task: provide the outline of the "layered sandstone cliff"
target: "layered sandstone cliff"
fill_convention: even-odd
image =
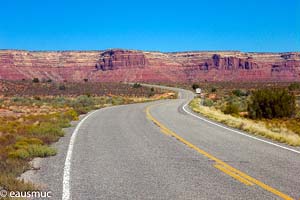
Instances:
[[[108,82],[113,81],[125,81],[164,82],[210,81],[300,81],[300,53],[245,53],[236,51],[216,52],[184,52],[172,53],[150,52],[117,49],[105,51],[44,51],[36,51],[0,50],[0,79],[17,80],[37,78],[46,80],[49,79],[56,81],[81,81],[86,78],[92,81]]]

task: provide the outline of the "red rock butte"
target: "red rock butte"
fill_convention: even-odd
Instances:
[[[87,78],[88,81],[109,82],[178,82],[211,81],[256,82],[293,81],[300,81],[300,52],[278,53],[247,53],[236,51],[207,51],[181,52],[167,53],[116,49],[104,51],[34,51],[12,50],[0,50],[0,80],[20,80],[38,78],[41,80],[66,81],[82,81]]]

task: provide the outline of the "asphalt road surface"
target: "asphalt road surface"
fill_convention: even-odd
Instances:
[[[254,139],[193,116],[185,105],[193,97],[193,93],[183,90],[178,90],[181,98],[174,100],[166,100],[155,102],[117,106],[98,110],[89,115],[78,124],[76,129],[72,128],[67,130],[68,134],[55,145],[59,150],[59,155],[41,161],[41,169],[34,175],[34,180],[43,184],[53,195],[52,199],[75,200],[116,199],[136,199],[140,200],[153,199],[289,199],[300,199],[300,150],[275,143],[270,143],[266,140]]]

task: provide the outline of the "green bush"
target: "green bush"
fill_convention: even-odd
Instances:
[[[41,97],[37,96],[34,96],[33,99],[37,101],[41,101]]]
[[[139,83],[134,83],[133,86],[133,88],[140,88],[141,86],[141,84]]]
[[[70,121],[74,120],[78,120],[78,115],[75,110],[71,109],[72,110],[69,110],[62,114],[62,118],[65,119],[69,120]]]
[[[88,95],[82,95],[80,96],[74,101],[72,106],[76,108],[77,106],[80,107],[87,107],[94,106],[95,104],[95,102],[93,98],[91,97],[86,96]]]
[[[28,131],[28,135],[31,136],[40,138],[43,142],[48,144],[57,141],[60,137],[64,136],[64,133],[59,125],[54,123],[48,122],[41,122],[40,124],[29,127]]]
[[[28,148],[28,152],[30,157],[32,158],[37,157],[43,157],[52,156],[56,155],[57,151],[53,148],[49,147],[45,145],[30,145]]]
[[[238,114],[239,112],[239,105],[235,103],[231,102],[229,102],[226,106],[223,112],[226,114]]]
[[[203,106],[205,106],[210,107],[214,105],[214,102],[210,99],[204,99],[203,102]]]
[[[35,83],[39,83],[40,82],[38,78],[33,78],[32,82]]]
[[[10,152],[9,155],[10,158],[15,158],[24,159],[38,157],[44,157],[56,155],[56,153],[57,153],[55,149],[47,146],[45,145],[35,144],[29,145],[25,143],[21,146],[18,146],[16,150]]]
[[[42,145],[43,143],[40,139],[34,138],[24,138],[20,140],[15,143],[14,147],[18,149],[22,149],[21,148],[25,149],[30,145]]]
[[[60,85],[59,88],[59,90],[66,90],[66,89],[65,85]]]
[[[31,100],[28,98],[17,96],[15,96],[11,98],[12,103],[16,105],[28,105],[32,104]]]
[[[148,92],[148,97],[151,97],[155,95],[155,89],[152,87],[151,86],[149,93]]]
[[[217,91],[217,88],[216,87],[212,87],[211,89],[211,93],[212,91],[213,93]]]
[[[68,105],[69,103],[70,105],[71,100],[63,97],[54,97],[56,98],[52,98],[46,99],[46,101],[55,107],[64,107]]]
[[[199,85],[195,83],[193,84],[192,85],[193,90],[197,90],[195,89],[199,88]]]
[[[112,97],[112,105],[119,105],[123,104],[124,100],[122,97]]]
[[[26,159],[30,157],[30,156],[29,152],[25,149],[17,149],[17,150],[10,152],[8,156],[10,157],[8,158],[13,158]]]
[[[290,91],[299,90],[300,88],[300,83],[291,83],[288,87],[288,88]]]
[[[73,101],[72,101],[70,106],[74,108],[75,111],[79,114],[84,114],[90,111],[91,110],[95,109],[95,103],[96,103],[93,97],[89,97],[85,95],[81,95]]]
[[[246,91],[238,89],[234,90],[232,92],[235,96],[239,97],[246,96],[248,95]]]
[[[254,91],[251,97],[250,101],[248,105],[248,113],[250,117],[254,119],[259,118],[270,118],[268,119],[275,118],[290,117],[293,115],[296,108],[295,100],[295,96],[287,91],[283,89],[259,89],[261,90]]]

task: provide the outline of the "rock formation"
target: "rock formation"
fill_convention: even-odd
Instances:
[[[30,51],[8,50],[0,50],[0,79],[13,80],[31,79],[36,78],[47,80],[50,79],[54,81],[81,81],[86,80],[103,82],[119,81],[164,82],[212,81],[300,81],[300,52],[282,53],[245,53],[236,51],[212,52],[178,52],[172,53],[150,52],[128,50],[114,49],[116,50],[98,51]]]
[[[144,68],[147,64],[145,56],[142,52],[138,51],[118,50],[110,50],[102,53],[101,54],[100,60],[96,63],[96,69],[105,71],[108,70],[126,69],[133,68]]]

